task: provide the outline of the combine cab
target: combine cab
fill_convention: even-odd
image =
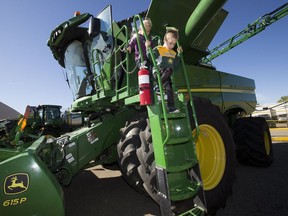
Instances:
[[[70,132],[65,133],[58,137],[52,134],[45,134],[25,148],[16,147],[12,150],[0,148],[0,183],[5,191],[1,197],[1,211],[6,215],[17,215],[20,211],[24,215],[64,215],[63,194],[61,187],[69,184],[75,175],[82,169],[99,164],[118,162],[124,179],[135,189],[147,193],[159,204],[162,215],[194,215],[215,214],[218,209],[224,206],[227,199],[231,194],[236,172],[236,153],[242,154],[241,161],[267,167],[272,161],[271,137],[266,122],[260,119],[242,118],[255,110],[256,102],[254,80],[215,70],[213,67],[200,62],[208,54],[206,50],[229,12],[222,9],[226,0],[194,0],[152,0],[148,10],[119,22],[113,21],[111,10],[112,6],[108,6],[96,16],[87,13],[76,16],[62,23],[53,30],[48,41],[48,45],[57,61],[66,71],[69,84],[75,99],[71,107],[73,112],[81,112],[82,117],[86,120],[83,126]],[[160,80],[157,84],[160,88],[160,98],[151,90],[151,104],[143,105],[140,101],[138,74],[134,60],[134,55],[125,51],[133,28],[143,25],[142,19],[147,16],[153,21],[153,33],[161,42],[167,25],[180,29],[180,40],[178,46],[182,46],[184,50],[180,65],[173,75],[173,86],[176,96],[176,103],[179,113],[169,113],[166,108],[165,91]],[[241,144],[247,137],[251,138],[246,147],[236,146],[234,140]],[[245,154],[245,149],[256,145],[256,153]],[[250,135],[257,130],[257,138]],[[41,200],[36,194],[41,190]],[[150,85],[152,90],[154,84],[151,80]],[[153,65],[156,60],[152,54]],[[249,134],[244,128],[250,128]],[[148,51],[152,53],[151,46]],[[141,50],[142,56],[145,51]]]

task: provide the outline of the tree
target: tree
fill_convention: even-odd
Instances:
[[[277,102],[279,103],[284,102],[288,102],[288,96],[282,96],[281,99],[280,98]]]

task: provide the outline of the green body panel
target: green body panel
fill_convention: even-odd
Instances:
[[[222,111],[224,113],[232,109],[238,108],[239,109],[245,111],[246,114],[250,114],[255,111],[256,104],[257,104],[255,92],[255,84],[254,80],[235,75],[231,76],[231,74],[225,73],[220,73],[221,84],[222,98],[223,102]]]
[[[17,155],[22,152],[15,148],[16,149],[9,149],[1,148],[0,161],[1,162],[6,160],[12,157]]]
[[[188,74],[188,79],[190,84],[192,96],[196,96],[210,99],[213,104],[219,106],[220,110],[224,113],[228,110],[237,108],[241,110],[245,111],[245,113],[250,114],[255,110],[256,105],[255,84],[254,80],[248,78],[235,75],[215,70],[197,66],[190,65],[186,65],[186,69]],[[179,68],[175,73],[174,77],[175,85],[179,92],[187,92],[186,83],[183,73],[183,69]]]
[[[47,166],[36,154],[37,148],[46,141],[43,137],[36,142],[30,147],[28,149],[13,157],[4,161],[0,162],[0,180],[1,190],[0,203],[1,201],[0,209],[1,215],[39,215],[41,212],[41,215],[64,215],[64,208],[63,193],[60,185]]]
[[[93,160],[97,161],[98,157],[103,154],[103,152],[111,147],[116,147],[115,144],[119,141],[120,137],[120,133],[119,132],[120,128],[124,126],[126,121],[136,114],[134,109],[124,109],[119,112],[115,114],[106,114],[100,121],[98,120],[89,127],[85,127],[81,128],[63,136],[64,139],[67,135],[69,137],[69,141],[65,141],[65,145],[64,149],[66,158],[62,167],[68,170],[69,174],[66,179],[62,180],[66,183],[64,184],[69,184],[72,177],[79,172],[80,169],[82,169]],[[111,158],[115,161],[118,158]],[[58,139],[61,140],[61,137]]]

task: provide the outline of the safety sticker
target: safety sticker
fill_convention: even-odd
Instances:
[[[96,133],[92,131],[88,132],[86,135],[89,143],[90,142],[92,144],[99,140],[99,138],[98,138]]]
[[[75,142],[73,142],[69,144],[68,147],[70,148],[76,145]]]
[[[69,163],[73,162],[75,160],[72,154],[70,153],[66,155],[66,159],[68,162]]]

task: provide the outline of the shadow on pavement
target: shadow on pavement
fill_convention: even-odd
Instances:
[[[96,215],[107,216],[115,215],[124,216],[142,216],[146,214],[159,215],[158,205],[148,197],[146,195],[138,193],[133,189],[123,180],[122,176],[108,177],[102,176],[102,178],[98,178],[92,171],[84,170],[73,179],[71,184],[68,188],[64,188],[66,211],[66,216],[98,216]],[[99,172],[99,170],[95,170],[93,171]],[[108,169],[106,172],[110,172]]]
[[[225,208],[218,211],[217,216],[277,216],[282,216],[287,215],[288,209],[288,170],[287,166],[288,164],[288,143],[280,143],[276,144],[273,144],[274,156],[274,161],[271,166],[267,168],[253,167],[239,165],[237,172],[237,181],[234,188],[234,194],[228,200]]]
[[[95,216],[99,215],[104,216],[109,216],[113,215],[122,216],[160,215],[158,205],[153,202],[150,198],[133,190],[119,175],[109,175],[116,170],[112,168],[109,170],[85,170],[75,177],[69,188],[64,188],[66,208],[66,216]],[[288,209],[288,143],[278,143],[273,145],[274,155],[274,162],[270,167],[266,168],[253,167],[238,165],[237,172],[237,182],[235,183],[233,195],[227,200],[226,207],[218,211],[217,216],[269,216],[273,215],[282,216],[287,215]],[[93,174],[102,171],[109,172],[101,176]]]

